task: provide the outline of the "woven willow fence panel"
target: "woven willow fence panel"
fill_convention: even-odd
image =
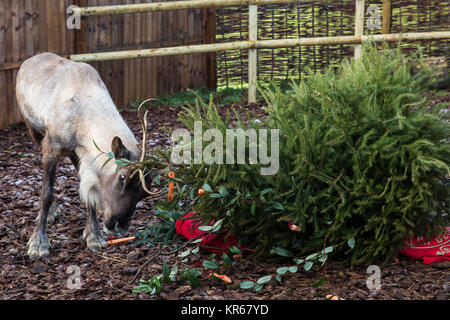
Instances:
[[[260,40],[354,35],[354,25],[355,5],[353,0],[338,0],[319,3],[287,4],[258,6],[258,36]],[[281,81],[293,78],[297,79],[303,76],[308,68],[317,71],[329,65],[337,65],[344,59],[353,56],[353,45],[336,45],[334,46],[317,46],[258,50],[258,79],[265,82],[274,80]],[[410,32],[441,31],[448,30],[450,25],[450,1],[436,0],[397,1],[392,0],[392,12],[391,33]],[[248,6],[239,8],[217,8],[216,23],[216,42],[224,42],[244,40],[248,40]],[[217,52],[218,78],[218,87],[230,86],[245,87],[248,81],[247,65],[248,51],[244,50]],[[424,50],[425,56],[446,56],[449,60],[449,40],[421,41],[401,44],[405,51],[415,49],[419,44]],[[382,0],[366,1],[366,12],[365,34],[381,34],[381,20]],[[377,8],[379,8],[380,19],[379,29],[376,23]],[[369,31],[367,20],[375,23]]]

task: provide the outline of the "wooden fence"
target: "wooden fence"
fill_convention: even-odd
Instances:
[[[355,1],[341,0],[329,0],[329,1],[281,4],[262,6],[258,6],[258,40],[340,36],[355,35]],[[450,26],[450,0],[365,0],[365,19],[364,34],[369,35],[396,33],[448,31]],[[337,66],[354,54],[354,46],[350,44],[336,45],[265,49],[258,50],[258,79],[263,82],[285,82],[293,79],[298,80],[306,75],[308,69],[318,71],[331,66]],[[218,87],[233,87],[246,88],[248,80],[248,50],[230,50],[217,53],[218,79]],[[224,43],[248,40],[248,31],[249,11],[247,6],[240,7],[226,7],[217,9],[216,43]],[[450,40],[445,40],[422,40],[401,43],[402,51],[410,53],[420,46],[425,57],[446,57],[450,66]]]
[[[68,58],[70,54],[93,52],[122,50],[203,44],[214,42],[215,36],[215,12],[210,9],[197,9],[167,12],[150,12],[112,16],[93,16],[82,19],[81,30],[66,29],[67,9],[70,5],[87,6],[98,6],[143,3],[165,0],[0,0],[0,129],[21,120],[15,97],[15,80],[19,67],[24,60],[36,54],[49,51]],[[130,102],[152,97],[159,94],[180,92],[186,88],[195,88],[204,86],[215,87],[216,81],[215,53],[200,55],[160,57],[122,61],[91,62],[99,72],[118,107],[123,107]]]
[[[417,29],[398,29],[394,21],[399,16],[394,14],[393,33],[389,32],[391,18],[388,11],[392,0],[341,0],[337,1],[309,0],[195,0],[179,1],[155,0],[1,0],[0,5],[0,128],[20,119],[15,99],[15,77],[22,61],[40,52],[49,51],[80,61],[88,61],[98,69],[117,105],[121,107],[130,102],[154,96],[163,93],[173,93],[183,89],[203,86],[216,87],[218,71],[228,81],[227,73],[233,68],[250,79],[249,101],[254,101],[255,83],[260,70],[257,66],[258,60],[266,62],[260,68],[267,68],[267,56],[262,52],[271,52],[271,77],[275,71],[288,75],[295,69],[300,72],[305,66],[302,62],[312,55],[315,68],[324,47],[329,59],[332,48],[338,48],[340,60],[344,56],[342,48],[352,48],[370,39],[377,41],[397,41],[402,31],[402,38],[411,41],[422,40],[448,44],[450,36],[449,25],[445,21],[449,21],[449,1],[417,0]],[[239,14],[240,38],[227,37],[216,42],[216,24],[223,27],[221,9],[216,20],[216,8],[224,8],[229,6],[246,7],[248,11],[247,16]],[[368,34],[364,26],[364,12],[368,4],[383,1],[383,34]],[[71,3],[83,8],[77,11],[84,16],[80,30],[67,30],[66,25],[66,10]],[[275,23],[259,5],[286,6],[286,23]],[[286,55],[285,71],[274,68],[275,54],[281,50],[292,53]],[[312,5],[312,33],[306,28],[303,32],[300,22],[309,24],[309,20],[301,15],[308,4]],[[437,1],[439,8],[429,13],[421,14],[419,3],[424,1]],[[352,2],[352,18],[348,19],[341,11],[329,12],[329,8],[335,9]],[[330,33],[328,16],[337,18],[339,14],[340,29]],[[239,54],[240,71],[227,54],[229,49]],[[216,70],[216,51],[224,55],[224,68]],[[314,32],[314,18],[319,27],[325,23],[326,34]],[[432,29],[433,20],[438,20],[438,25],[442,25],[440,17],[446,13],[443,28]],[[275,37],[274,29],[285,28],[283,38]],[[230,30],[218,30],[219,35],[228,32],[236,34],[235,29],[226,27]],[[293,25],[288,16],[297,16],[297,25]],[[250,59],[244,57],[248,50]],[[296,69],[291,67],[298,61]],[[402,22],[401,7],[399,17]],[[268,32],[273,36],[267,38]]]
[[[248,27],[248,38],[244,41],[227,42],[202,45],[182,46],[159,49],[126,50],[122,51],[72,55],[71,59],[75,61],[104,61],[166,56],[174,55],[225,51],[230,50],[248,50],[248,103],[256,102],[257,64],[258,49],[287,48],[292,48],[304,46],[324,46],[344,44],[354,44],[354,59],[359,59],[361,55],[363,42],[371,41],[380,42],[389,42],[427,40],[441,40],[450,38],[450,30],[431,32],[409,32],[402,34],[395,34],[387,33],[371,35],[365,35],[365,0],[347,0],[355,3],[354,34],[346,36],[336,36],[282,39],[258,40],[258,5],[317,2],[318,3],[328,3],[328,0],[191,0],[187,1],[177,1],[137,5],[107,6],[77,8],[76,13],[80,16],[105,15],[145,12],[154,12],[208,7],[214,8],[238,6],[248,6],[249,10]],[[385,32],[390,29],[390,24],[386,20],[391,18],[391,0],[384,0],[384,17],[385,23],[383,27]]]

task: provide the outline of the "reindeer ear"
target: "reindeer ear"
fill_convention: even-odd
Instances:
[[[117,136],[113,138],[112,143],[111,149],[114,154],[116,159],[123,158],[129,159],[130,155],[130,153],[128,149],[123,145],[122,140],[118,137]]]

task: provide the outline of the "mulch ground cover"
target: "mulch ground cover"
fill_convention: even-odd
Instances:
[[[325,299],[327,294],[336,294],[345,299],[450,299],[450,282],[449,263],[425,265],[418,261],[414,262],[401,257],[381,267],[381,289],[375,293],[367,288],[366,281],[369,276],[366,266],[350,269],[348,265],[328,263],[326,269],[314,268],[306,273],[301,267],[297,273],[288,275],[279,283],[273,279],[259,292],[239,288],[239,281],[250,280],[255,281],[262,276],[275,273],[278,267],[290,265],[289,261],[269,262],[248,260],[244,255],[242,260],[234,261],[231,269],[225,272],[233,280],[233,284],[217,283],[205,277],[200,278],[201,287],[194,287],[180,283],[165,285],[160,295],[138,294],[131,291],[140,279],[146,279],[161,272],[164,261],[171,265],[177,258],[176,254],[170,256],[162,255],[157,256],[161,249],[159,245],[146,244],[140,245],[130,242],[108,247],[103,251],[95,253],[88,251],[81,237],[86,220],[86,209],[80,202],[78,192],[79,183],[76,171],[68,160],[61,161],[58,167],[55,188],[55,195],[60,213],[54,225],[48,227],[48,235],[52,246],[51,257],[32,261],[26,255],[26,244],[33,231],[40,204],[39,199],[42,175],[40,148],[33,144],[24,124],[15,124],[0,132],[0,299],[194,299],[220,300],[225,299]],[[149,116],[150,146],[170,145],[170,134],[166,131],[181,126],[177,121],[178,108],[165,107],[151,110]],[[154,216],[154,207],[150,199],[139,203],[130,227],[129,234],[134,234],[157,220]],[[123,112],[123,117],[137,137],[141,139],[141,128],[136,112]],[[69,289],[70,276],[70,266],[80,267],[81,289]],[[201,261],[208,258],[209,253],[201,251],[190,256],[187,265],[197,264],[202,269]],[[134,284],[130,283],[139,269],[140,273]],[[252,111],[262,112],[257,106],[251,106]],[[175,244],[185,243],[180,237]],[[148,260],[155,258],[151,262],[141,269]],[[450,95],[441,99],[450,100]]]

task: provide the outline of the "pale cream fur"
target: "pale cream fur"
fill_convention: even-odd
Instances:
[[[50,53],[44,53],[33,57],[24,62],[18,73],[16,91],[19,107],[24,117],[32,127],[43,135],[49,135],[54,146],[63,152],[75,152],[79,159],[80,195],[85,203],[94,205],[99,209],[101,202],[102,182],[108,181],[115,171],[116,166],[112,160],[104,169],[100,168],[108,158],[104,155],[91,162],[99,153],[94,144],[94,140],[101,150],[107,152],[111,152],[111,142],[115,136],[120,137],[123,143],[130,151],[133,158],[137,158],[139,153],[136,139],[122,118],[110,96],[107,89],[96,70],[88,64],[73,62]]]

